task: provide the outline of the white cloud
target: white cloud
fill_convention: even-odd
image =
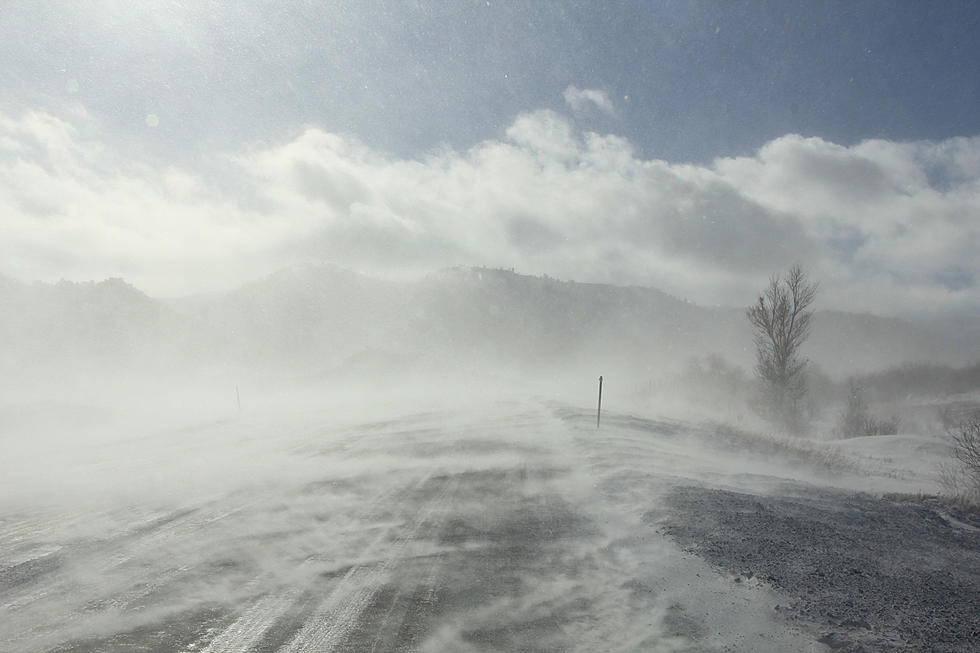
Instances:
[[[33,112],[16,119],[0,115],[0,143],[7,145],[0,150],[0,245],[1,273],[24,279],[85,279],[123,276],[152,292],[179,292],[194,289],[197,279],[210,286],[239,282],[253,265],[270,266],[270,245],[304,228],[294,218],[263,215],[244,209],[230,197],[192,171],[129,162],[97,141],[83,138],[72,124],[41,112]]]
[[[891,313],[980,308],[978,246],[980,242],[980,138],[930,143],[865,142],[849,148],[792,134],[765,144],[754,156],[720,159],[705,167],[640,159],[625,139],[581,132],[557,113],[542,111],[519,116],[500,141],[487,141],[465,152],[443,151],[418,160],[391,158],[349,138],[310,128],[290,141],[229,155],[220,178],[169,165],[133,164],[102,142],[88,137],[84,111],[64,120],[41,112],[0,119],[0,273],[26,279],[125,277],[151,293],[177,293],[231,285],[294,262],[317,259],[378,273],[419,273],[450,265],[486,264],[578,280],[652,285],[701,303],[747,304],[769,276],[799,260],[822,284],[821,306]]]
[[[518,116],[506,132],[508,139],[514,143],[528,150],[541,154],[543,159],[560,163],[576,157],[582,147],[573,132],[572,125],[564,118],[555,112],[543,110]]]
[[[593,89],[580,89],[572,85],[566,88],[563,94],[565,101],[574,112],[582,112],[594,107],[610,115],[615,115],[615,107],[605,91]]]
[[[977,307],[980,267],[970,261],[980,242],[980,190],[974,156],[980,152],[980,138],[931,143],[893,143],[876,139],[846,148],[817,139],[786,136],[763,146],[754,158],[717,160],[714,167],[724,179],[746,197],[764,207],[792,215],[820,247],[816,261],[825,274],[840,281],[839,293],[852,309],[865,305],[875,310],[941,310],[947,308]],[[959,269],[957,283],[950,283],[950,269]]]

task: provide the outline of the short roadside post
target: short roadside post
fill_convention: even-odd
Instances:
[[[602,390],[603,377],[600,374],[599,379],[598,395],[597,416],[597,430],[600,426],[601,412]]]

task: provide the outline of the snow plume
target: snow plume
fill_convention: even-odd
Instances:
[[[746,304],[771,275],[798,261],[822,284],[821,307],[897,314],[932,311],[974,311],[980,303],[976,286],[980,265],[973,254],[980,238],[980,137],[910,143],[870,140],[851,146],[790,134],[765,144],[754,154],[695,165],[639,157],[625,138],[580,130],[568,116],[545,110],[519,114],[499,139],[478,143],[466,151],[440,150],[409,159],[388,156],[353,137],[309,127],[282,142],[258,144],[233,153],[207,155],[200,165],[132,159],[80,109],[61,117],[42,111],[0,117],[0,273],[24,280],[123,277],[154,295],[228,287],[296,261],[327,260],[371,274],[416,274],[451,265],[489,265],[583,281],[651,285],[698,303]],[[612,106],[602,93],[569,88],[565,97],[571,105]]]

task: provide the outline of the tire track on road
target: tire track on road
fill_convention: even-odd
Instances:
[[[321,606],[289,643],[279,650],[283,653],[322,653],[334,650],[346,640],[351,631],[357,624],[357,619],[384,584],[388,573],[403,557],[403,553],[429,520],[432,514],[446,503],[448,498],[456,492],[459,484],[459,475],[453,475],[444,481],[444,485],[436,495],[425,502],[408,528],[389,529],[373,542],[369,550],[381,548],[384,555],[381,562],[373,565],[358,565],[347,572]],[[385,548],[384,541],[389,540],[392,530],[399,533]]]
[[[308,594],[309,588],[303,585],[260,596],[236,619],[202,648],[202,653],[236,653],[250,650],[261,642],[267,632]],[[383,506],[391,504],[404,490],[400,488],[388,488],[374,495],[365,505],[358,520],[360,524],[373,524],[380,518]],[[300,564],[295,577],[304,577],[303,567],[308,568],[308,575],[316,578],[319,574],[314,565],[322,563],[322,558],[309,557]],[[375,551],[389,534],[389,529],[384,529],[364,547],[365,552]],[[430,472],[412,481],[410,490],[416,490],[431,479]],[[276,579],[255,578],[252,583],[260,587],[264,581],[272,582]],[[357,568],[356,564],[345,574],[348,575]]]
[[[259,641],[271,625],[286,612],[295,601],[300,593],[296,591],[280,595],[266,595],[253,604],[239,617],[221,632],[203,649],[200,653],[244,653]]]
[[[246,509],[253,501],[230,508],[212,500],[203,506],[170,511],[147,520],[128,524],[124,531],[110,539],[84,539],[66,543],[52,556],[51,569],[23,584],[19,591],[7,595],[0,608],[4,627],[0,630],[9,645],[19,650],[36,650],[22,647],[50,639],[58,632],[69,631],[73,626],[107,611],[117,612],[137,609],[150,596],[168,586],[178,586],[193,567],[179,563],[180,551],[192,545],[198,532]]]

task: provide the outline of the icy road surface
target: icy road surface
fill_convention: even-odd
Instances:
[[[761,582],[745,582],[699,558],[667,533],[679,529],[676,514],[697,523],[697,510],[675,511],[671,529],[651,516],[677,500],[677,487],[772,488],[783,482],[771,468],[730,451],[707,451],[692,426],[610,414],[598,432],[591,413],[552,404],[513,404],[489,408],[427,413],[385,422],[318,426],[315,420],[237,419],[104,444],[54,458],[61,479],[8,501],[0,518],[0,650],[13,652],[178,651],[236,652],[415,651],[822,651],[820,624],[787,618],[783,608],[792,601]],[[713,496],[711,519],[718,520],[719,501]],[[685,508],[697,498],[687,489]]]

